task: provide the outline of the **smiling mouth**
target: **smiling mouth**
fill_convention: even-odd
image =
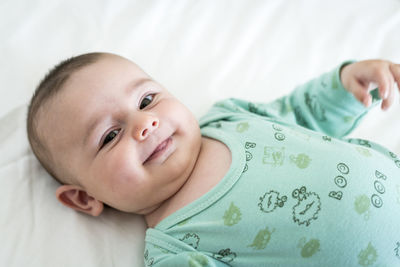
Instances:
[[[173,138],[169,137],[157,146],[151,155],[145,160],[143,164],[148,162],[161,156],[167,149],[171,144],[172,143],[172,139]]]

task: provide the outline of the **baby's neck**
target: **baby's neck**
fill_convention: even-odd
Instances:
[[[160,205],[161,206],[152,212],[152,213],[145,215],[145,217],[148,227],[154,228],[159,222],[173,213],[194,201],[206,193],[216,185],[225,175],[228,171],[231,164],[231,153],[228,147],[218,140],[202,137],[201,148],[197,160],[193,169],[183,186],[170,198]]]

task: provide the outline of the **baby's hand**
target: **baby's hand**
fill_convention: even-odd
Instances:
[[[379,94],[383,101],[382,102],[381,109],[386,110],[393,104],[395,93],[395,81],[400,89],[400,64],[395,64],[389,61],[383,60],[366,60],[347,65],[341,69],[341,80],[344,87],[350,92],[362,103],[368,108],[372,102],[372,97],[369,92],[369,91],[378,87],[379,89]]]

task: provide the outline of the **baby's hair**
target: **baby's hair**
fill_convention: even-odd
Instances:
[[[57,176],[54,165],[54,161],[50,152],[43,141],[39,133],[39,116],[39,111],[44,108],[45,104],[61,90],[63,86],[73,73],[85,67],[98,61],[101,56],[105,55],[105,53],[99,53],[89,53],[69,58],[60,62],[60,63],[54,66],[45,76],[36,88],[36,89],[32,97],[28,108],[27,123],[27,129],[28,139],[33,152],[39,161],[49,174],[53,176],[56,180],[62,184],[65,184],[64,180]]]

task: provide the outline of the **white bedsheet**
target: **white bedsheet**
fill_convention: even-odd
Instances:
[[[30,151],[25,132],[25,116],[27,104],[36,85],[50,67],[62,59],[90,51],[106,51],[120,54],[135,61],[185,103],[199,117],[214,101],[228,97],[241,97],[249,100],[268,101],[291,91],[295,86],[332,68],[346,59],[384,58],[400,63],[400,0],[338,0],[334,1],[300,0],[249,1],[245,0],[196,1],[183,0],[135,1],[77,0],[61,1],[1,0],[0,7],[1,94],[0,102],[0,179],[0,266],[29,266],[33,267],[62,266],[142,266],[143,244],[145,226],[142,217],[108,210],[97,219],[69,210],[57,202],[54,194],[57,184],[42,169]],[[400,153],[399,97],[397,92],[394,106],[387,113],[377,109],[371,112],[352,136],[370,139]]]

